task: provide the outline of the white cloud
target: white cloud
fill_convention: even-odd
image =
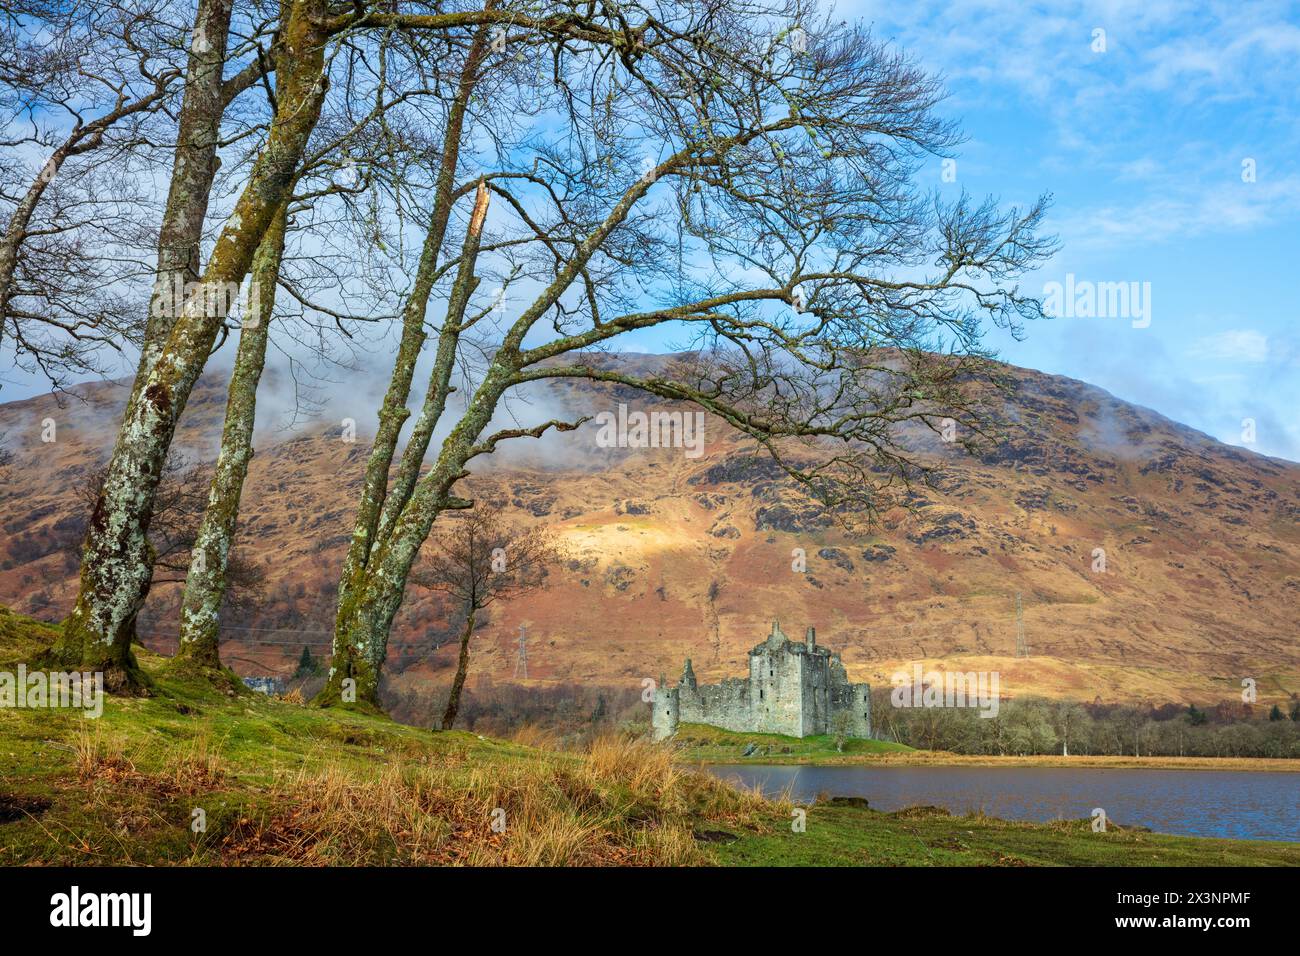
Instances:
[[[1300,209],[1300,174],[1269,182],[1241,183],[1231,158],[1224,158],[1218,167],[1223,173],[1217,184],[1208,186],[1198,181],[1193,187],[1165,182],[1166,191],[1162,194],[1153,188],[1144,199],[1127,204],[1115,203],[1077,208],[1058,218],[1052,225],[1075,248],[1113,247],[1117,244],[1149,244],[1229,231],[1267,227],[1281,218],[1293,218]]]
[[[1187,349],[1189,357],[1199,359],[1222,360],[1251,363],[1262,363],[1269,360],[1270,350],[1268,337],[1259,331],[1238,329],[1226,331],[1198,339]]]

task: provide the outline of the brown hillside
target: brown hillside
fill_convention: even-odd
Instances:
[[[1012,369],[1019,386],[1011,411],[1021,425],[1009,440],[976,459],[936,445],[928,453],[945,458],[937,488],[915,490],[911,510],[894,509],[871,536],[847,534],[799,497],[751,442],[709,419],[706,452],[695,460],[674,449],[632,451],[596,448],[594,426],[494,462],[466,483],[473,496],[505,505],[522,520],[552,525],[575,554],[548,591],[496,608],[481,633],[471,681],[512,679],[518,625],[529,626],[529,678],[639,684],[692,658],[702,681],[744,673],[744,655],[777,616],[792,635],[814,623],[821,641],[841,651],[852,678],[884,682],[896,667],[917,660],[1001,672],[1003,693],[1039,692],[1092,700],[1218,700],[1237,696],[1243,677],[1256,677],[1264,701],[1300,690],[1300,465],[1235,449],[1076,380]],[[245,493],[238,549],[267,567],[267,601],[255,612],[230,622],[223,654],[240,672],[291,672],[304,642],[326,652],[334,591],[366,452],[365,440],[344,444],[337,425],[316,424],[292,433],[268,430],[260,440]],[[69,549],[84,527],[74,489],[105,458],[125,391],[118,383],[87,387],[61,409],[52,396],[0,406],[0,434],[15,457],[0,488],[0,602],[46,620],[59,617],[72,602],[77,570]],[[411,589],[390,646],[394,688],[448,678],[450,625],[436,599]],[[193,456],[212,457],[224,407],[224,381],[203,379],[181,424],[180,443]],[[157,587],[140,626],[145,643],[169,651],[178,588]],[[615,407],[619,397],[565,384],[544,398],[587,413]],[[1030,658],[1015,659],[1014,594],[1021,592]],[[57,421],[57,442],[40,441],[45,418]],[[1107,573],[1092,572],[1093,549],[1105,548]],[[807,573],[790,570],[795,547],[807,553]]]

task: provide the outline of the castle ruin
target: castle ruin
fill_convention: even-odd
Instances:
[[[680,722],[702,723],[734,731],[772,733],[798,737],[836,733],[855,738],[870,738],[870,685],[850,683],[839,655],[816,643],[815,630],[809,626],[804,643],[789,640],[774,620],[770,636],[750,651],[748,678],[728,678],[718,685],[698,685],[689,658],[676,687],[666,687],[662,679],[655,693],[652,716],[653,739],[662,740],[675,735]]]

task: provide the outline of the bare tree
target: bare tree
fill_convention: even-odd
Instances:
[[[1088,720],[1088,715],[1085,709],[1077,703],[1068,701],[1055,703],[1053,710],[1053,720],[1056,731],[1062,742],[1062,756],[1069,756],[1069,745],[1072,734],[1076,736],[1080,728],[1086,728]]]
[[[219,615],[230,580],[230,563],[242,490],[253,453],[256,389],[264,364],[280,265],[284,250],[287,211],[283,206],[261,241],[252,266],[249,309],[244,318],[229,388],[221,442],[207,499],[193,545],[182,602],[177,657],[209,669],[219,668]]]
[[[479,613],[495,602],[520,596],[544,586],[550,570],[565,558],[551,534],[542,529],[517,530],[504,523],[498,510],[476,508],[455,518],[442,533],[432,538],[423,563],[410,575],[413,584],[447,594],[454,607],[466,616],[459,640],[458,662],[441,725],[443,730],[452,730],[459,708],[461,695],[468,671],[471,641]]]
[[[271,336],[278,286],[300,310],[292,325],[287,310],[280,325],[318,360],[331,361],[320,326],[306,316],[318,315],[350,340],[355,323],[382,321],[383,290],[360,297],[375,313],[362,317],[322,304],[312,296],[315,288],[345,298],[357,298],[358,286],[368,286],[373,273],[356,250],[383,244],[376,207],[387,197],[386,217],[401,221],[404,201],[415,201],[419,165],[429,152],[429,141],[418,125],[438,123],[442,118],[423,108],[423,99],[437,100],[440,75],[417,68],[425,51],[401,35],[383,37],[373,48],[345,39],[342,54],[353,61],[341,74],[340,90],[329,99],[296,179],[295,193],[264,236],[253,262],[245,316],[230,382],[221,446],[206,512],[186,584],[177,655],[211,669],[219,666],[218,637],[226,558],[234,538],[241,493],[253,450],[257,389]],[[442,42],[442,65],[461,57],[481,57],[488,28],[480,25],[467,52],[457,50],[454,37]],[[312,249],[293,257],[285,270],[286,232],[300,230]],[[341,235],[346,252],[342,263],[326,251],[327,239]],[[316,328],[317,340],[309,343],[292,332],[294,323]],[[401,176],[385,175],[385,170],[401,170]],[[457,121],[454,104],[449,121]]]
[[[1017,331],[1042,308],[1009,281],[1049,253],[1053,243],[1037,236],[1046,201],[1002,212],[991,202],[941,202],[916,184],[920,163],[955,146],[957,132],[935,114],[941,88],[906,58],[857,27],[818,17],[813,3],[724,1],[619,5],[624,44],[544,40],[514,29],[492,46],[476,81],[519,59],[545,82],[516,84],[514,102],[522,117],[531,98],[546,106],[498,149],[471,152],[449,138],[443,150],[469,169],[452,199],[477,195],[459,246],[429,277],[447,291],[429,385],[394,478],[388,475],[410,396],[410,376],[424,343],[422,301],[413,300],[382,409],[352,542],[341,577],[331,677],[318,701],[328,706],[355,689],[357,702],[374,707],[391,624],[415,558],[439,515],[472,505],[455,491],[475,458],[492,454],[503,441],[578,428],[589,416],[489,430],[496,411],[533,383],[568,378],[630,388],[665,401],[693,405],[760,443],[793,479],[837,514],[872,514],[892,485],[925,474],[905,432],[943,429],[948,418],[965,441],[987,429],[1001,382],[981,335],[992,324]],[[675,329],[695,349],[689,357],[655,373],[634,374],[600,353],[626,333],[658,327]],[[430,438],[445,416],[453,420],[427,469]],[[484,188],[501,211],[486,226],[480,212]],[[456,369],[466,397],[459,409],[448,404]],[[502,308],[503,294],[527,290],[519,310]],[[435,217],[426,239],[445,239],[446,227]]]
[[[134,252],[148,229],[149,201],[132,180],[146,177],[153,141],[167,136],[165,110],[172,105],[182,74],[176,43],[185,26],[177,24],[179,5],[169,0],[113,0],[91,5],[20,0],[4,8],[7,27],[0,42],[0,113],[4,114],[6,137],[0,144],[5,160],[0,178],[0,208],[8,207],[0,247],[0,343],[7,339],[19,365],[41,372],[57,387],[68,373],[98,370],[98,353],[139,341],[142,326],[127,287],[140,275]]]
[[[293,0],[280,27],[280,40],[294,51],[277,71],[277,109],[263,149],[250,171],[248,182],[214,247],[196,293],[169,308],[152,308],[137,375],[114,452],[92,517],[83,557],[81,585],[76,604],[50,657],[104,670],[110,689],[131,693],[143,684],[129,649],[137,615],[149,589],[148,531],[161,472],[180,413],[225,321],[225,309],[213,307],[207,289],[223,291],[240,285],[266,230],[283,202],[318,113],[324,89],[325,4],[319,0]],[[199,235],[208,203],[223,93],[221,70],[228,33],[232,0],[203,0],[198,12],[170,192],[159,247],[159,283],[195,270]]]
[[[147,537],[154,495],[178,419],[220,333],[226,328],[223,311],[210,308],[207,294],[186,297],[165,336],[152,330],[146,337],[141,364],[87,538],[78,599],[49,658],[105,671],[106,686],[116,692],[134,692],[142,682],[130,652],[135,619],[148,592]],[[447,12],[440,4],[411,3],[416,13],[389,3],[357,3],[336,7],[325,0],[284,0],[276,29],[274,109],[262,146],[216,239],[198,284],[200,289],[227,290],[243,282],[266,232],[289,194],[317,123],[341,40],[365,32],[473,33],[484,25],[510,25],[538,36],[601,43],[611,50],[629,44],[622,15],[606,7],[594,12],[586,3],[528,3],[513,11],[491,4]],[[178,194],[188,210],[193,196],[187,187]],[[225,9],[230,0],[207,0]],[[173,169],[173,186],[183,170]],[[265,80],[267,70],[251,72]]]

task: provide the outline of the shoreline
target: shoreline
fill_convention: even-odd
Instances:
[[[788,765],[886,767],[970,767],[993,768],[1008,767],[1175,770],[1211,770],[1300,773],[1300,760],[1281,758],[1141,757],[1086,755],[1066,757],[1058,755],[1007,756],[991,755],[964,755],[945,752],[912,751],[897,753],[827,755],[768,754],[743,757],[738,754],[732,759],[720,759],[712,754],[707,759],[689,758],[682,762],[700,766]]]

